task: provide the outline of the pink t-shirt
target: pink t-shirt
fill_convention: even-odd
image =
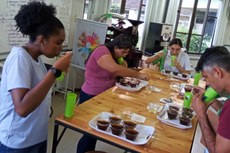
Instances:
[[[86,64],[85,71],[85,81],[82,87],[82,90],[86,93],[92,95],[97,95],[103,92],[111,87],[115,85],[116,80],[114,75],[107,71],[101,68],[97,63],[98,60],[103,56],[108,54],[112,55],[106,46],[100,46],[96,48],[91,55]]]
[[[217,131],[218,134],[227,139],[230,139],[230,115],[229,117],[230,113],[230,99],[228,99],[225,103],[222,109],[219,119],[219,123]]]

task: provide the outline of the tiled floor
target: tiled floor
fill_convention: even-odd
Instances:
[[[75,132],[71,130],[66,130],[66,131],[58,146],[57,151],[57,153],[76,153],[76,148],[78,140],[81,138],[82,134]],[[54,112],[53,116],[51,118],[49,125],[49,129],[48,148],[48,153],[51,153],[52,141],[53,136],[54,120],[55,116],[56,116],[59,114],[64,112],[65,105],[64,95],[59,93],[54,96],[53,97],[52,105]],[[105,152],[112,153],[124,153],[124,150],[118,148],[102,142],[98,141],[96,148],[96,150],[107,151]],[[195,141],[193,146],[192,153],[202,153],[204,152],[204,148],[199,142],[201,133],[199,128],[198,126],[197,132],[195,137]],[[60,128],[59,132],[60,132],[62,128]]]

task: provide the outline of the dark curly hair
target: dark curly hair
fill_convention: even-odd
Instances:
[[[168,47],[169,46],[171,46],[175,44],[175,45],[179,45],[182,49],[183,45],[181,39],[177,38],[173,38],[169,43]]]
[[[31,2],[29,3],[21,6],[20,10],[14,18],[16,22],[16,26],[17,30],[21,32],[24,35],[28,35],[30,39],[31,43],[35,41],[37,36],[40,35],[45,36],[43,37],[47,38],[51,35],[54,35],[59,33],[60,29],[64,29],[64,26],[59,19],[55,17],[56,13],[56,8],[52,5],[47,5],[43,2]]]
[[[114,59],[116,61],[114,57],[114,48],[117,47],[120,49],[130,49],[131,52],[132,50],[132,41],[130,37],[131,36],[128,36],[124,34],[119,34],[119,35],[115,37],[112,41],[106,43],[105,45],[109,50],[112,55],[112,56]],[[92,51],[86,60],[85,59],[85,64],[86,64],[91,55],[93,51]],[[98,45],[95,49],[94,47],[94,51],[97,47],[99,47]]]
[[[230,72],[230,53],[225,47],[221,46],[214,46],[216,47],[206,48],[204,52],[201,56],[199,60],[195,69],[198,72],[203,70],[205,68],[203,67],[208,67],[216,65],[224,69],[229,72]]]
[[[130,37],[130,36],[123,34],[119,34],[121,35],[116,36],[113,40],[105,44],[105,45],[110,51],[113,56],[114,54],[114,47],[118,47],[120,49],[130,49],[131,51],[132,47],[132,41]]]

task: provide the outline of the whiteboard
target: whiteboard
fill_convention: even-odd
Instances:
[[[28,37],[23,37],[21,33],[16,31],[15,23],[14,18],[21,6],[22,5],[26,4],[33,0],[0,0],[0,49],[1,47],[0,52],[5,52],[10,51],[13,46],[19,46],[23,45],[28,42]],[[70,26],[70,20],[71,14],[72,0],[39,0],[45,2],[47,5],[52,4],[56,7],[57,13],[57,17],[61,20],[65,27],[66,37],[66,39],[63,45],[67,45],[68,43],[69,32]]]
[[[81,19],[77,19],[76,31],[74,39],[73,48],[73,62],[74,66],[80,68],[80,69],[84,69],[85,67],[85,61],[93,50],[93,49],[99,45],[104,44],[106,36],[107,28],[107,24],[90,20]]]

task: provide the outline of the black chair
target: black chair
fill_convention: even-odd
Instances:
[[[143,53],[142,51],[135,49],[133,49],[133,50],[129,52],[129,53],[125,58],[126,62],[127,61],[129,69],[130,68],[138,68],[140,65]]]

